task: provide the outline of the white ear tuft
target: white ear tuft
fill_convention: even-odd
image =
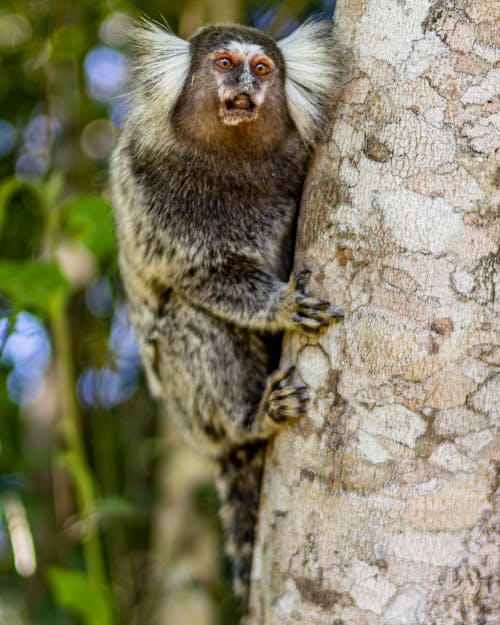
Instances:
[[[143,19],[132,27],[130,36],[134,51],[132,65],[132,90],[141,98],[141,91],[145,90],[147,97],[161,101],[163,110],[170,112],[179,98],[189,72],[190,62],[190,43],[174,35],[171,31],[148,20]]]
[[[333,43],[331,22],[324,20],[309,20],[284,39],[278,42],[285,61],[286,69],[286,92],[289,112],[305,144],[312,145],[325,128],[338,88],[340,72],[339,67],[340,56]]]

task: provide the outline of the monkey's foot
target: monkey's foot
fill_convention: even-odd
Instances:
[[[305,386],[293,384],[291,379],[296,368],[292,367],[283,371],[278,371],[271,375],[268,381],[259,412],[261,417],[260,421],[263,431],[268,434],[274,433],[286,421],[292,421],[304,416],[307,411],[307,406],[309,399],[309,395]]]
[[[307,282],[310,276],[310,271],[305,270],[293,273],[290,282],[287,310],[291,313],[291,319],[296,329],[299,329],[302,333],[312,335],[316,334],[322,329],[327,327],[334,321],[344,317],[343,312],[339,309],[331,306],[329,301],[307,296],[305,291]]]

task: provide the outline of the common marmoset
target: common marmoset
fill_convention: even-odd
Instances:
[[[248,581],[265,441],[282,423],[304,415],[308,398],[306,388],[292,381],[292,371],[276,371],[279,332],[286,330],[315,333],[342,314],[328,302],[306,295],[307,271],[294,274],[290,280],[295,222],[310,152],[326,132],[331,106],[338,88],[339,62],[332,39],[330,22],[310,20],[278,43],[257,29],[235,25],[204,27],[187,42],[153,23],[140,23],[133,32],[132,104],[111,164],[111,193],[119,245],[119,263],[151,392],[165,403],[168,414],[179,423],[189,441],[201,452],[216,458],[222,467],[219,489],[223,501],[222,516],[228,535],[228,550],[233,561],[236,589],[245,594]]]

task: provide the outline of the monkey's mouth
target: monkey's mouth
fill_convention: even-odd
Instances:
[[[255,120],[258,116],[258,107],[253,101],[250,95],[246,94],[237,94],[234,98],[225,100],[221,104],[220,113],[223,123],[230,125],[236,125],[242,122],[249,122]]]

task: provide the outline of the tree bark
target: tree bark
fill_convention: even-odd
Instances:
[[[312,269],[311,292],[344,308],[346,321],[330,328],[315,342],[293,335],[286,342],[283,361],[293,362],[313,393],[309,413],[296,427],[282,431],[268,452],[253,572],[250,619],[251,625],[473,625],[498,623],[498,501],[495,497],[495,465],[500,389],[497,293],[499,268],[499,167],[494,152],[499,144],[500,120],[497,94],[500,74],[494,0],[337,0],[336,21],[337,33],[351,55],[349,79],[336,115],[330,142],[317,155],[305,189],[298,234],[296,265]]]

